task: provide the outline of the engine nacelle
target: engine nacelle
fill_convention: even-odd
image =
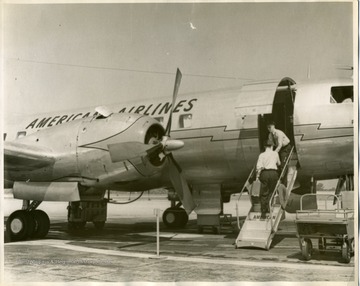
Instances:
[[[137,114],[119,113],[121,114],[113,114],[107,118],[101,117],[84,120],[80,126],[77,141],[77,163],[84,185],[97,187],[104,186],[112,186],[114,183],[119,185],[136,180],[138,180],[142,177],[148,177],[158,173],[163,163],[158,157],[152,158],[147,157],[139,151],[139,156],[135,157],[129,155],[129,159],[121,162],[112,162],[109,146],[122,143],[129,144],[149,144],[148,150],[160,141],[164,134],[164,130],[162,126],[158,121],[151,117]]]

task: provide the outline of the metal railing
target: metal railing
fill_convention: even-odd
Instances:
[[[296,220],[305,220],[309,219],[319,221],[330,220],[328,219],[335,220],[346,221],[350,219],[354,219],[354,209],[342,209],[340,205],[341,203],[341,196],[325,194],[303,194],[300,199],[300,210],[296,210]],[[321,209],[317,208],[318,209],[303,210],[303,198],[306,196],[326,197],[325,202],[325,209]],[[328,206],[329,198],[333,198],[337,201],[336,205],[336,209],[328,209]]]
[[[253,174],[253,173],[256,169],[256,166],[254,166],[249,175],[243,186],[243,187],[240,193],[236,203],[236,210],[237,224],[239,229],[241,229],[240,225],[239,214],[238,205],[241,197],[245,189],[246,185]],[[250,191],[249,189],[248,191]]]
[[[336,210],[339,210],[340,208],[340,197],[336,195],[328,194],[305,194],[301,196],[300,201],[300,211],[304,210],[303,209],[303,198],[307,196],[325,197],[326,197],[325,202],[325,210],[328,210],[327,204],[328,202],[328,198],[331,198],[329,197],[336,199]]]
[[[273,199],[274,199],[276,194],[278,194],[279,196],[278,189],[278,188],[281,183],[282,178],[283,180],[284,174],[287,174],[288,166],[289,163],[292,157],[294,150],[294,146],[293,146],[285,163],[281,173],[271,197],[270,196],[269,204],[270,216],[271,228],[273,231],[273,224],[274,226],[273,217],[273,207],[272,209]]]

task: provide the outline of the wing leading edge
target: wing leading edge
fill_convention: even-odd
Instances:
[[[4,142],[4,167],[5,171],[29,171],[39,169],[51,165],[56,161],[50,149],[40,146],[35,146],[16,142],[12,142]]]

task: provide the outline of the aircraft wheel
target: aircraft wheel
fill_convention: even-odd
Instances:
[[[11,242],[12,241],[18,241],[25,240],[28,236],[32,234],[35,228],[35,222],[31,215],[27,212],[24,210],[17,210],[10,215],[6,223],[6,230],[9,234]]]
[[[94,221],[93,223],[95,227],[97,230],[101,230],[103,229],[105,225],[105,221]]]
[[[175,209],[169,208],[165,210],[162,217],[163,222],[167,227],[172,228],[176,227],[178,223],[179,217],[177,214]]]
[[[47,234],[49,230],[50,226],[50,221],[48,216],[44,211],[40,210],[35,210],[31,212],[30,213],[35,221],[35,229],[33,234],[32,235],[33,238],[44,238]]]
[[[342,258],[344,263],[349,263],[351,259],[351,252],[350,245],[348,241],[347,241],[343,243],[342,248]]]
[[[181,209],[179,209],[177,214],[179,219],[178,220],[178,227],[184,227],[187,223],[189,218],[185,210],[186,209],[179,208]]]
[[[165,225],[170,228],[179,227],[183,227],[187,224],[188,220],[188,216],[186,212],[183,208],[167,208],[163,214],[162,218]]]
[[[303,240],[301,244],[301,250],[303,258],[307,261],[311,259],[312,253],[312,244],[311,240],[306,238],[306,239]]]

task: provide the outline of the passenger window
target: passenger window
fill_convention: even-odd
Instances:
[[[180,115],[179,122],[180,129],[181,128],[188,128],[192,127],[192,114],[182,114],[184,115]]]
[[[353,86],[338,86],[336,87],[332,87],[331,90],[330,103],[352,103],[353,101]]]
[[[7,133],[4,133],[3,135],[3,139],[5,142],[7,135]]]
[[[26,136],[26,131],[21,131],[17,133],[17,138],[16,136],[17,140],[19,138],[21,138]]]
[[[153,118],[155,119],[161,123],[163,123],[164,119],[163,117],[157,117]]]

